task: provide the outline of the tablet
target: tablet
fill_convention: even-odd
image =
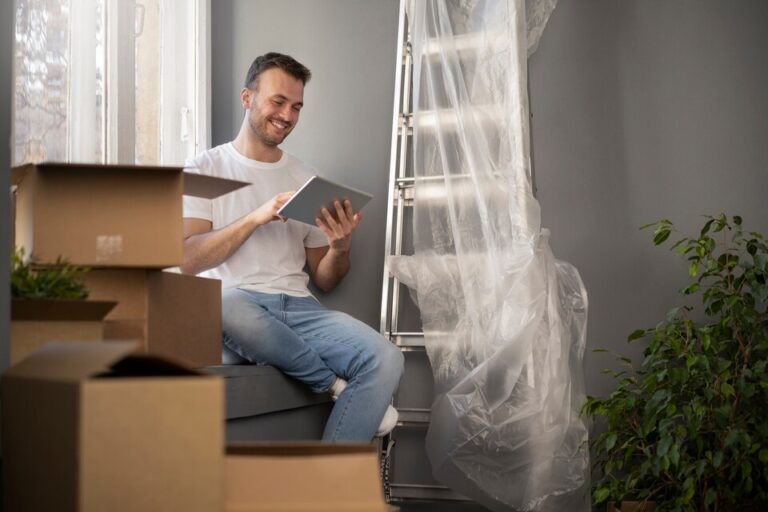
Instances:
[[[334,200],[342,200],[350,199],[354,213],[360,210],[372,198],[371,194],[339,184],[318,176],[313,176],[276,212],[281,216],[315,226],[315,218],[322,217],[321,210],[324,205],[332,214],[335,214]]]

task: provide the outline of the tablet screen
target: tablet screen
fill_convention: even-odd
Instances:
[[[315,226],[315,218],[321,215],[321,209],[325,206],[333,215],[335,212],[333,201],[350,199],[354,213],[360,210],[372,198],[371,194],[339,184],[318,176],[313,176],[278,210],[278,215]]]

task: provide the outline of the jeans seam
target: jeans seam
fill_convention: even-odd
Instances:
[[[354,388],[349,388],[353,393],[347,397],[345,403],[344,408],[341,412],[341,414],[337,422],[336,421],[336,426],[333,432],[332,437],[333,440],[337,439],[338,432],[340,431],[340,427],[342,426],[351,402],[354,396]]]

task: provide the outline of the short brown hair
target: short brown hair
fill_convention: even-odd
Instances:
[[[256,88],[258,84],[258,79],[263,72],[269,69],[278,68],[299,80],[305,85],[311,79],[311,73],[309,69],[290,56],[274,52],[270,52],[256,58],[250,66],[246,76],[245,85],[246,88]]]

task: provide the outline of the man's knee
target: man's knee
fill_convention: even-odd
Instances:
[[[398,380],[404,369],[404,356],[397,346],[390,342],[382,339],[377,355],[378,362],[389,374],[397,376]]]

